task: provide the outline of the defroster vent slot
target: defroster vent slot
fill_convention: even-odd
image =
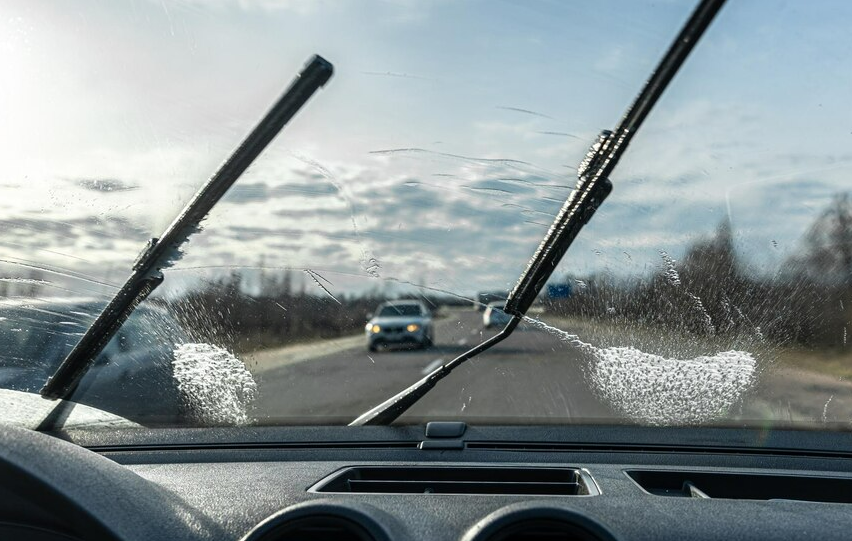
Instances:
[[[724,472],[708,472],[653,470],[632,470],[625,473],[647,492],[658,496],[679,497],[765,500],[791,500],[823,502],[852,503],[852,478],[828,477],[805,475],[746,473]]]
[[[414,494],[491,494],[514,495],[586,496],[599,494],[596,484],[585,470],[574,468],[520,467],[463,467],[451,466],[441,467],[368,466],[346,468],[321,481],[309,490],[314,492]]]

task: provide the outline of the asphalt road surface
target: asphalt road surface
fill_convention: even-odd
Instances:
[[[284,424],[348,423],[358,415],[404,389],[497,331],[482,328],[481,313],[470,310],[453,312],[435,322],[435,345],[429,349],[368,352],[364,336],[342,338],[260,352],[247,360],[260,390],[253,414],[259,423]],[[401,423],[460,418],[473,422],[522,424],[529,422],[579,423],[614,422],[623,417],[596,397],[583,377],[588,362],[580,351],[550,333],[521,324],[510,338],[454,370],[401,418]],[[737,424],[739,420],[820,423],[841,423],[846,428],[852,415],[852,383],[814,371],[777,367],[761,371],[755,387],[744,396],[738,411],[732,411],[730,420]]]
[[[435,345],[427,349],[368,352],[364,338],[338,340],[334,345],[303,346],[300,355],[287,357],[269,352],[255,361],[253,369],[260,390],[254,413],[259,422],[346,422],[417,381],[429,372],[497,332],[483,329],[481,313],[470,310],[450,313],[447,317],[435,320]],[[521,325],[511,337],[485,353],[465,363],[443,380],[403,417],[402,421],[444,420],[459,417],[497,422],[501,419],[514,422],[532,418],[560,422],[612,418],[615,414],[591,392],[583,377],[583,358],[579,352],[549,333]]]

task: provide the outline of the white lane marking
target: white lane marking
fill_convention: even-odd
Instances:
[[[463,338],[456,341],[457,345],[466,345],[468,342],[469,341],[465,338]]]
[[[470,335],[475,335],[480,333],[481,331],[481,329],[473,329],[472,331],[471,329]]]
[[[422,375],[427,375],[443,364],[444,362],[443,358],[438,358],[429,363],[422,371]]]

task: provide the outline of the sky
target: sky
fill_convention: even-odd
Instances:
[[[159,235],[267,110],[313,53],[332,61],[336,73],[242,177],[186,247],[185,257],[167,272],[166,284],[178,289],[234,267],[311,269],[326,278],[333,293],[416,284],[464,295],[513,285],[576,180],[576,167],[599,131],[614,127],[689,14],[693,1],[428,1],[226,0],[45,2],[0,0],[0,271],[12,277],[29,276],[34,267],[50,269],[48,280],[81,275],[120,284],[146,240]],[[722,11],[648,119],[612,177],[613,193],[565,257],[555,276],[608,272],[618,277],[644,276],[661,268],[660,250],[679,258],[689,245],[711,234],[722,220],[731,220],[737,251],[752,271],[771,276],[799,247],[802,236],[836,192],[852,187],[851,9],[848,2],[731,1]],[[79,280],[75,288],[98,287]]]

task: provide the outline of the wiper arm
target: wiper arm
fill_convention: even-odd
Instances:
[[[614,131],[603,131],[577,170],[579,179],[575,189],[562,207],[506,302],[504,311],[513,317],[501,332],[440,367],[416,383],[359,416],[349,426],[390,424],[415,403],[456,367],[507,338],[519,324],[577,235],[612,189],[609,178],[636,132],[726,0],[702,0],[689,18],[653,73]]]
[[[152,239],[132,267],[131,275],[42,388],[41,395],[52,399],[68,397],[91,366],[97,356],[133,311],[164,280],[161,270],[170,266],[180,257],[179,247],[199,228],[199,224],[226,192],[316,91],[328,81],[333,72],[332,64],[319,56],[314,56],[271,109],[219,169],[194,196],[184,209],[159,238]]]

